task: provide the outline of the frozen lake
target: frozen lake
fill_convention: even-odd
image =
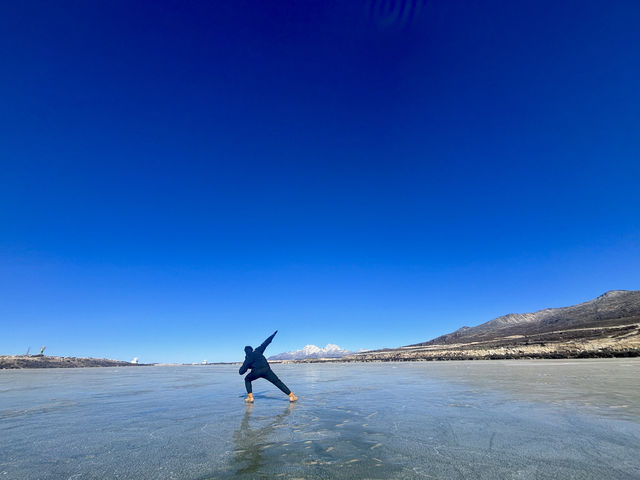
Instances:
[[[274,371],[301,399],[291,406],[285,396],[265,380],[254,381],[255,405],[247,407],[243,402],[244,384],[236,366],[150,367],[0,371],[0,479],[167,479],[194,480],[223,479],[425,479],[640,479],[640,359],[607,360],[490,361],[357,364],[273,365]]]

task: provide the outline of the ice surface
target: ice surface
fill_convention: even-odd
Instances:
[[[291,406],[286,396],[262,379],[254,383],[255,405],[245,406],[242,380],[235,366],[146,367],[0,371],[0,480],[7,479],[279,479],[415,479],[430,478],[453,479],[625,479],[640,478],[640,360],[446,362],[347,364],[273,365],[276,372],[301,399]]]

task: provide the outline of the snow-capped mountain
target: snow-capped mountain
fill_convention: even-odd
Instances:
[[[312,358],[338,358],[353,352],[341,348],[337,345],[333,344],[327,344],[325,348],[320,348],[314,345],[307,345],[303,348],[299,350],[281,353],[267,358],[270,360],[298,360]]]

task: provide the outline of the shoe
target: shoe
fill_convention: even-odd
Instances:
[[[244,402],[250,404],[254,403],[254,398],[252,393],[251,393],[245,398]]]
[[[298,400],[298,396],[297,398],[292,392],[291,394],[290,392],[289,397],[290,402],[294,402]]]

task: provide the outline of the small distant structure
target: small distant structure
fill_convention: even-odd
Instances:
[[[138,364],[139,362],[139,361],[138,357],[134,357],[131,361],[130,363],[134,364]]]
[[[207,365],[208,363],[206,359],[202,361],[202,365]]]

